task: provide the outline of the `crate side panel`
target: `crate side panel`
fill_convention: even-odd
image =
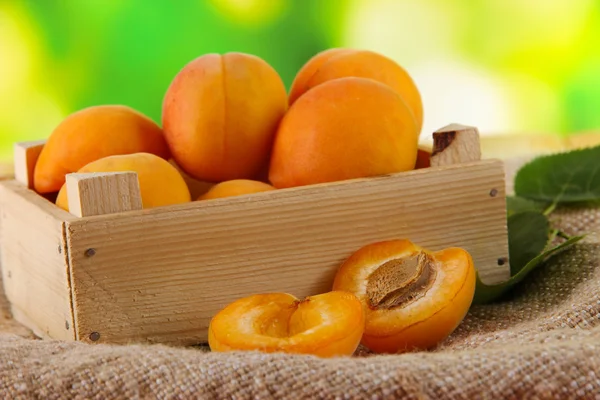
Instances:
[[[11,304],[14,318],[34,331],[39,336],[63,340],[74,340],[73,320],[71,309],[71,294],[65,250],[64,222],[58,217],[53,205],[21,184],[14,181],[5,181],[0,183],[0,208],[2,236],[1,245],[1,260],[3,280],[6,295]]]
[[[330,290],[335,271],[345,258],[362,246],[377,241],[398,238],[407,238],[434,251],[449,246],[461,246],[470,251],[485,282],[499,281],[508,278],[508,265],[499,266],[497,260],[508,256],[503,172],[502,162],[487,161],[476,163],[333,185],[269,192],[237,199],[209,202],[195,206],[114,216],[96,217],[71,222],[68,228],[76,320],[80,337],[85,340],[93,331],[100,334],[100,342],[144,341],[189,344],[206,341],[209,319],[228,303],[238,298],[259,292],[284,291],[300,297]]]

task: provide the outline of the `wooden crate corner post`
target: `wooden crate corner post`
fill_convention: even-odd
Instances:
[[[33,188],[33,181],[35,166],[43,149],[46,142],[45,140],[38,140],[40,141],[21,142],[15,143],[13,151],[14,159],[14,174],[15,180],[21,183],[29,188]]]
[[[87,217],[99,215],[118,213],[128,211],[141,210],[143,206],[137,172],[112,172],[110,173],[74,173],[66,175],[66,180],[69,211],[77,217]]]
[[[72,316],[68,258],[66,251],[64,225],[71,215],[59,208],[33,190],[33,182],[35,166],[44,147],[45,141],[34,142],[22,142],[14,144],[14,178],[0,182],[1,234],[0,240],[3,286],[13,317],[40,337],[67,340],[75,339]]]
[[[437,130],[433,134],[433,146],[430,161],[432,167],[478,161],[481,161],[481,149],[478,128],[454,123]]]
[[[479,132],[476,127],[453,123],[436,130],[433,134],[433,145],[430,157],[430,167],[442,167],[451,165],[478,162],[482,160],[481,145]],[[489,197],[502,204],[502,207],[497,207],[493,210],[504,222],[501,228],[503,233],[502,240],[496,239],[496,251],[502,252],[497,258],[497,265],[479,268],[480,279],[485,283],[492,284],[503,282],[510,278],[510,268],[508,250],[508,234],[506,222],[506,203],[504,195],[506,191],[506,185],[504,180],[500,187],[490,187],[489,192]],[[505,180],[504,168],[502,164],[502,172]]]

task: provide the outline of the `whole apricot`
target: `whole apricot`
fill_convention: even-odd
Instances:
[[[334,279],[333,290],[344,290],[355,294],[363,305],[365,316],[365,330],[361,343],[374,352],[383,353],[394,353],[428,349],[438,344],[452,333],[464,319],[471,305],[475,291],[476,275],[471,256],[466,250],[458,248],[449,248],[435,252],[431,252],[418,246],[407,240],[392,240],[367,245],[357,251],[342,264]]]
[[[107,156],[129,154],[142,152],[154,154],[166,160],[171,156],[161,128],[149,118],[141,113],[129,107],[120,105],[101,105],[86,108],[78,111],[65,118],[51,133],[39,157],[34,170],[34,188],[39,194],[53,193],[57,192],[65,182],[66,174],[76,172],[85,165],[91,162]]]
[[[240,180],[233,180],[221,182],[211,187],[207,192],[200,196],[198,200],[204,200],[236,196],[267,191],[276,190],[273,186],[263,182],[252,180],[238,179]]]
[[[256,56],[240,53],[228,53],[223,55],[213,54],[204,55],[188,63],[173,79],[164,97],[162,120],[166,138],[175,161],[187,174],[199,180],[213,182],[237,179],[254,179],[268,162],[274,136],[278,125],[287,108],[287,93],[281,77],[267,62]]]
[[[143,207],[148,208],[186,203],[191,201],[191,196],[187,184],[176,168],[166,160],[153,154],[144,153],[110,156],[91,162],[76,172],[81,173],[108,172],[125,172],[130,171],[137,172]],[[69,212],[66,184],[64,184],[60,190],[55,205]]]
[[[308,91],[294,103],[281,121],[273,147],[268,179],[275,188],[282,188],[367,177],[410,170],[415,167],[418,141],[414,117],[399,95],[388,86],[367,78],[348,77],[328,81]]]
[[[417,154],[417,158],[415,166],[415,169],[419,169],[428,168],[431,166],[430,162],[431,152],[428,150],[419,148]]]
[[[269,353],[277,352],[309,354],[321,357],[351,356],[358,347],[364,328],[364,319],[361,302],[351,293],[334,291],[307,297],[301,301],[288,293],[279,293],[259,294],[240,299],[228,305],[213,317],[209,326],[208,339],[211,350],[220,352],[242,350],[246,351],[255,350]]]
[[[413,79],[403,67],[393,60],[383,55],[373,51],[341,48],[335,48],[326,50],[315,55],[304,64],[297,74],[290,89],[289,104],[291,105],[306,92],[312,88],[327,81],[343,77],[360,77],[373,79],[389,86],[397,92],[408,105],[415,118],[417,125],[417,134],[421,132],[423,121],[423,107],[421,95]]]

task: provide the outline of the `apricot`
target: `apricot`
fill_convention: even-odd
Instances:
[[[148,208],[186,203],[191,201],[191,195],[185,180],[175,167],[168,161],[155,155],[147,153],[136,153],[133,154],[110,156],[92,162],[82,167],[77,173],[110,172],[123,172],[130,171],[137,172],[143,207]],[[66,184],[64,184],[58,193],[56,205],[69,212]]]
[[[316,355],[320,357],[351,356],[358,347],[364,328],[364,318],[361,304],[355,296],[346,292],[334,291],[307,297],[302,300],[286,293],[257,294],[234,301],[216,314],[209,324],[208,340],[211,350],[220,352],[241,350],[246,351],[256,350],[269,353],[280,352]]]
[[[415,166],[415,169],[419,169],[428,168],[431,166],[430,162],[431,152],[425,149],[423,149],[419,148],[417,154],[417,158]]]
[[[297,74],[291,86],[289,97],[289,104],[291,105],[306,92],[315,86],[334,79],[353,76],[373,79],[389,86],[397,92],[407,104],[414,116],[417,123],[417,134],[421,132],[423,121],[423,106],[420,93],[413,79],[403,67],[393,60],[381,54],[372,51],[341,48],[335,48],[326,50],[315,55],[304,64]]]
[[[242,53],[228,53],[223,55],[213,54],[204,55],[191,61],[176,75],[168,88],[163,102],[162,121],[166,139],[175,161],[189,175],[196,179],[209,182],[217,182],[236,179],[254,179],[267,164],[277,126],[287,109],[287,93],[281,77],[267,62],[258,57]]]
[[[344,290],[355,294],[363,305],[365,316],[365,329],[361,344],[378,353],[395,353],[429,349],[439,343],[452,333],[462,321],[470,308],[475,290],[476,274],[472,259],[468,252],[460,248],[448,248],[440,251],[432,252],[418,246],[407,240],[390,240],[371,244],[363,247],[350,256],[340,267],[334,279],[333,290]]]
[[[207,192],[200,196],[198,200],[204,200],[228,197],[274,190],[274,187],[266,183],[258,181],[241,179],[239,180],[232,180],[219,183],[211,187]]]
[[[141,113],[129,107],[120,105],[101,105],[86,108],[78,111],[65,118],[51,133],[39,157],[34,170],[34,189],[41,194],[57,192],[65,182],[66,174],[75,172],[90,162],[109,156],[143,152],[154,154],[166,160],[171,156],[161,128],[149,118]]]
[[[415,167],[418,141],[415,121],[410,111],[399,95],[388,86],[370,79],[349,77],[329,81],[313,88],[297,100],[281,121],[273,147],[268,179],[275,188],[283,188],[374,176],[410,170]]]

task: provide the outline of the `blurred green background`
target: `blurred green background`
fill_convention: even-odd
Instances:
[[[433,130],[452,122],[476,125],[484,135],[528,132],[557,135],[566,135],[600,128],[600,0],[207,0],[0,0],[0,159],[11,158],[12,142],[46,138],[61,119],[73,111],[95,104],[124,104],[136,108],[159,122],[163,96],[172,78],[189,61],[205,53],[236,51],[255,54],[269,62],[281,75],[288,88],[301,65],[319,51],[333,47],[353,47],[378,51],[397,61],[412,74],[424,98],[425,121],[422,135],[429,136]]]

